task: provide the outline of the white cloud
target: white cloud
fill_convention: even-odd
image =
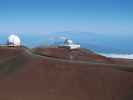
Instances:
[[[129,59],[133,59],[133,54],[110,54],[102,53],[98,53],[101,55],[112,58],[118,58]]]

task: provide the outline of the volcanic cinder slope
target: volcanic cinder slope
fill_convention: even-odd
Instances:
[[[113,59],[107,58],[96,54],[88,50],[80,49],[74,50],[70,50],[62,48],[36,48],[31,50],[23,47],[18,47],[14,48],[10,47],[0,47],[0,100],[133,100],[133,60]]]

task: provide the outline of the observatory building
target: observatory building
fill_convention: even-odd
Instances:
[[[9,46],[20,46],[21,45],[21,41],[19,37],[16,35],[11,35],[8,37],[7,44]]]
[[[80,44],[74,44],[72,40],[68,39],[67,38],[64,42],[64,43],[63,47],[71,49],[76,49],[80,48]]]

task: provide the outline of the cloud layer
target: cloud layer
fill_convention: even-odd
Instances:
[[[111,54],[99,53],[101,55],[112,58],[118,58],[129,59],[133,59],[133,54]]]

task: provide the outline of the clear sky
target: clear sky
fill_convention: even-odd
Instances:
[[[133,0],[0,0],[0,32],[37,32],[44,33],[48,32],[69,31],[77,31],[98,32],[118,32],[133,33]]]

